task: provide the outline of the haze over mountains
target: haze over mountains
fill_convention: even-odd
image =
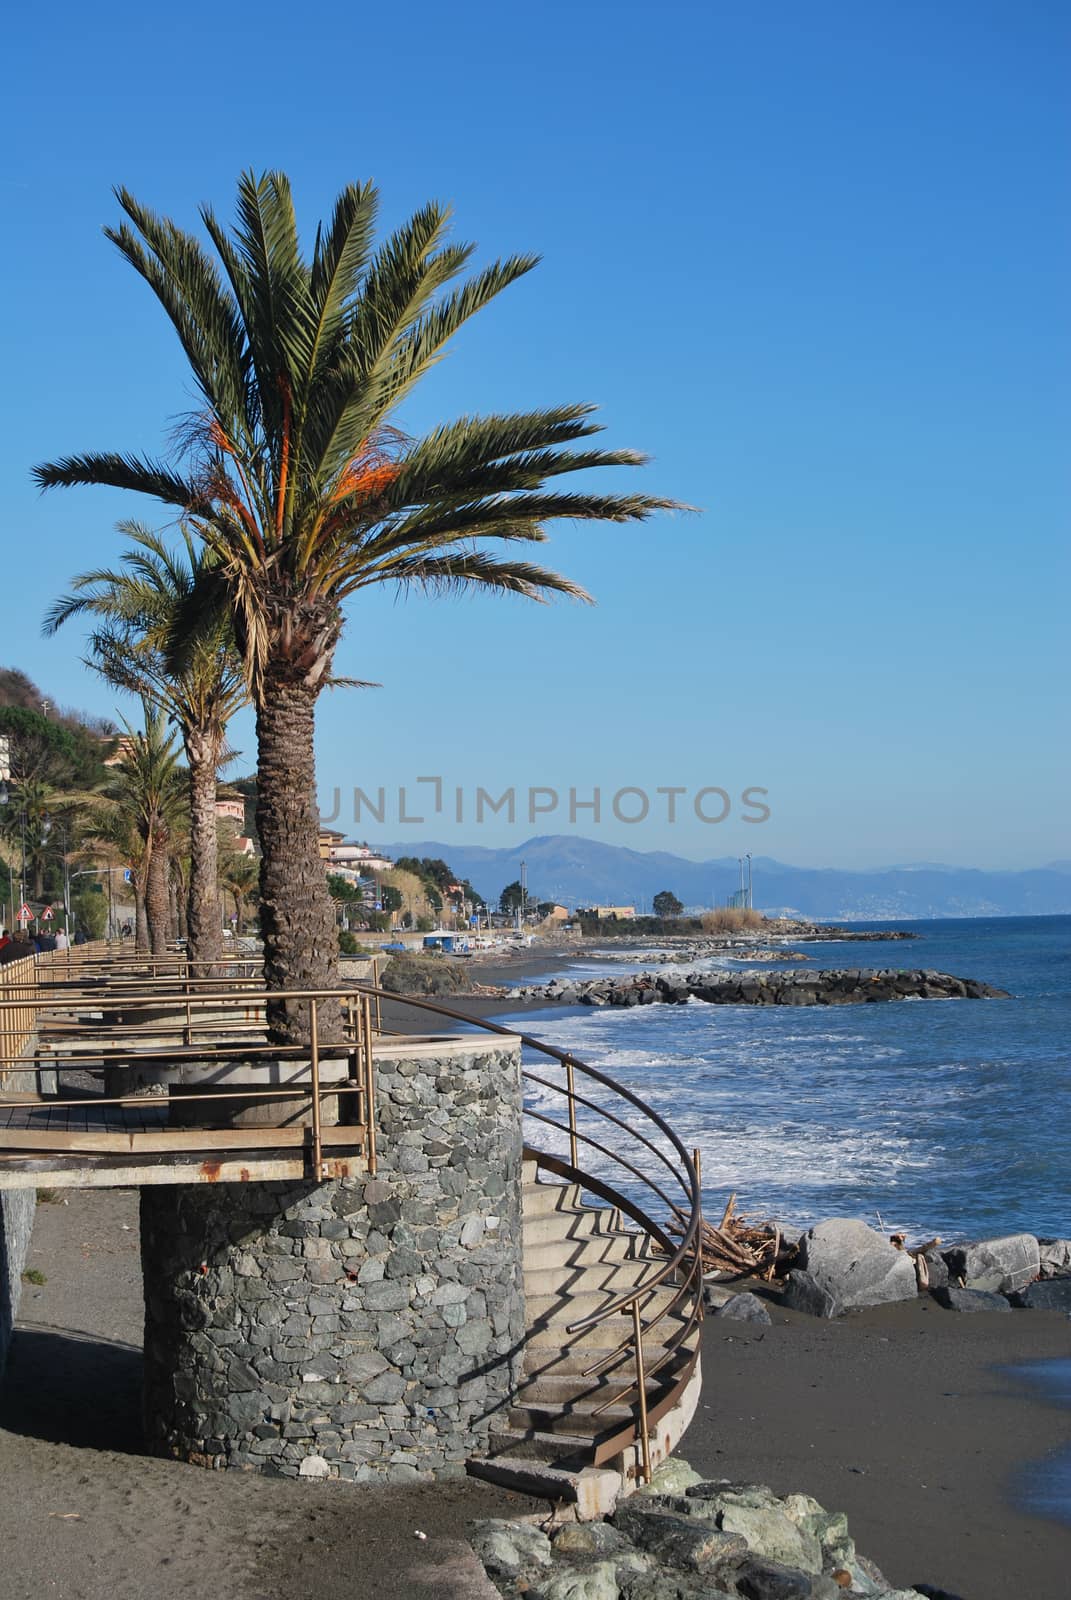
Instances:
[[[752,867],[755,908],[830,920],[898,920],[958,917],[1071,914],[1071,862],[1061,862],[1023,871],[988,871],[926,863],[866,871],[793,867],[766,857],[754,857]],[[638,912],[661,889],[670,889],[689,909],[723,903],[740,882],[736,856],[697,862],[665,852],[643,852],[571,835],[536,836],[510,848],[491,848],[436,841],[405,841],[381,845],[386,854],[441,857],[494,903],[505,885],[519,878],[524,860],[530,897],[556,900],[572,908],[589,904],[635,904]]]

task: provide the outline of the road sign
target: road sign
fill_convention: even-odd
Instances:
[[[128,884],[132,882],[133,875],[131,869],[125,869],[123,875],[124,882]]]
[[[19,911],[17,919],[20,922],[25,922],[33,920],[34,914],[29,906],[24,902]]]
[[[48,904],[40,914],[40,920],[48,921],[53,919],[54,914],[52,906]]]

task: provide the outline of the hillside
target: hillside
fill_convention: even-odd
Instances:
[[[953,917],[1071,914],[1071,869],[1066,862],[1024,871],[997,872],[930,864],[896,866],[870,871],[800,868],[757,856],[752,864],[756,908],[830,920],[907,920]],[[740,880],[736,857],[695,862],[666,852],[643,852],[571,835],[536,836],[514,847],[497,849],[433,841],[382,844],[385,854],[444,856],[485,895],[495,901],[504,885],[518,878],[522,859],[526,864],[530,896],[558,900],[567,905],[650,902],[656,892],[669,888],[690,908],[722,903]]]

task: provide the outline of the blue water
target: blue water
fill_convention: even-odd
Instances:
[[[1031,1510],[1040,1515],[1057,1520],[1071,1527],[1071,1447],[1067,1447],[1040,1461],[1030,1463],[1020,1474],[1016,1485],[1017,1497]],[[1009,1369],[1015,1377],[1040,1392],[1046,1401],[1071,1408],[1071,1359],[1029,1363]]]
[[[815,1009],[688,1006],[655,1006],[630,1010],[550,1009],[515,1019],[526,1030],[602,1068],[650,1102],[702,1156],[706,1208],[713,1213],[733,1189],[744,1212],[799,1227],[833,1215],[857,1216],[920,1237],[938,1234],[944,1239],[1023,1229],[1044,1235],[1071,1236],[1071,916],[899,923],[920,933],[917,941],[804,945],[813,965],[824,967],[931,967],[990,982],[1012,992],[1008,1001],[918,1001]],[[576,967],[577,974],[612,971],[604,962]]]

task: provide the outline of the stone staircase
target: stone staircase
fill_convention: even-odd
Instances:
[[[653,1279],[666,1263],[647,1234],[625,1224],[617,1209],[583,1202],[579,1184],[541,1181],[536,1159],[523,1163],[523,1247],[527,1329],[523,1379],[510,1409],[491,1430],[487,1455],[467,1462],[469,1474],[540,1497],[570,1503],[582,1519],[606,1514],[620,1495],[632,1491],[642,1475],[641,1427],[631,1308],[608,1313],[593,1326],[570,1334],[569,1325],[610,1308],[621,1296]],[[699,1390],[698,1324],[687,1327],[686,1305],[675,1306],[676,1286],[659,1284],[640,1302],[644,1324],[661,1317],[643,1340],[651,1467],[672,1453],[695,1411]]]

